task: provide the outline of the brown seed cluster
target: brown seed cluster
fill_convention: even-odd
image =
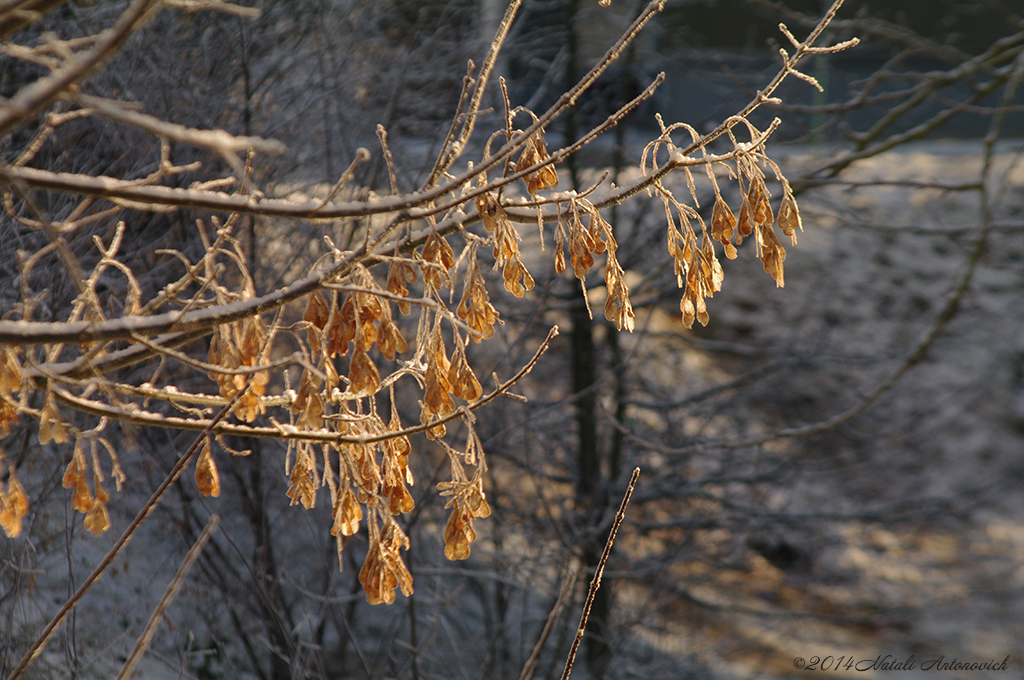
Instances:
[[[486,229],[493,234],[494,244],[493,254],[496,262],[496,266],[502,268],[502,272],[505,288],[518,297],[522,297],[526,291],[531,290],[536,283],[522,262],[518,244],[521,237],[508,218],[504,210],[493,195],[489,193],[476,198],[477,208]]]
[[[266,363],[269,346],[266,327],[261,318],[256,315],[234,323],[221,325],[212,336],[208,356],[209,363],[233,370],[250,368]],[[269,370],[255,371],[247,389],[246,384],[250,373],[242,371],[229,373],[210,371],[208,376],[218,383],[220,395],[229,400],[245,389],[234,410],[235,416],[246,422],[252,422],[266,410],[261,400],[269,380]]]
[[[45,400],[44,406],[39,415],[39,440],[41,446],[52,442],[60,444],[68,440],[67,428],[61,417],[52,392],[48,391]]]
[[[297,458],[291,470],[289,478],[289,487],[286,494],[291,501],[291,506],[300,503],[307,509],[315,508],[316,493],[319,486],[316,471],[316,463],[313,453],[313,446],[303,441],[297,448]]]
[[[219,473],[213,460],[211,453],[211,447],[210,438],[206,436],[199,457],[196,462],[195,479],[198,490],[205,496],[211,496],[215,497],[219,496],[221,491]]]
[[[427,353],[427,365],[425,373],[425,387],[423,400],[421,404],[421,423],[426,424],[436,419],[450,415],[455,410],[455,404],[451,396],[452,385],[449,379],[451,364],[448,359],[439,324],[436,324]],[[427,429],[427,437],[434,439],[442,438],[446,431],[444,424],[440,424]]]
[[[516,172],[521,172],[533,166],[546,161],[550,159],[542,132],[537,132],[527,142],[521,155],[516,165]],[[549,164],[526,174],[523,178],[527,186],[528,192],[533,196],[537,191],[551,189],[557,187],[559,180],[554,166]]]
[[[415,270],[411,264],[404,260],[394,259],[390,264],[386,281],[385,290],[393,295],[405,298],[409,296],[408,284],[416,281],[416,275]],[[402,314],[408,315],[411,311],[411,305],[408,301],[402,300],[396,303]]]
[[[12,426],[17,420],[17,404],[13,395],[20,391],[22,378],[21,367],[14,347],[4,347],[0,352],[0,436],[5,436],[9,434]]]
[[[670,221],[668,248],[670,254],[674,259],[676,276],[681,287],[685,286],[684,293],[680,306],[683,317],[683,323],[686,328],[691,328],[695,319],[705,326],[709,319],[705,300],[720,290],[724,274],[719,261],[715,255],[712,243],[705,232],[702,245],[698,247],[696,238],[687,220],[681,232]],[[685,219],[685,212],[680,212],[681,216]]]
[[[474,253],[470,258],[462,297],[456,311],[458,317],[464,320],[471,331],[470,337],[476,342],[492,337],[494,333],[494,326],[495,322],[501,323],[498,312],[490,302],[484,278],[480,270]]]
[[[22,519],[27,515],[29,507],[27,496],[16,476],[16,472],[12,465],[9,469],[9,474],[6,489],[2,480],[0,480],[0,526],[9,538],[15,538],[20,534],[22,527]],[[0,463],[4,460],[2,451],[0,451]]]
[[[386,521],[379,531],[374,531],[377,523],[371,523],[370,536],[370,548],[359,575],[359,579],[362,584],[369,603],[373,605],[382,603],[389,604],[394,603],[396,587],[400,589],[404,595],[409,596],[413,591],[413,579],[399,552],[400,548],[408,549],[410,545],[409,539],[394,521]]]
[[[738,218],[738,236],[745,237],[754,234],[758,250],[758,254],[763,264],[764,270],[769,273],[780,287],[784,285],[783,266],[786,254],[773,229],[775,218],[768,197],[768,193],[760,174],[755,174],[750,177],[749,184]],[[795,202],[787,192],[787,220],[792,220],[792,216],[795,212]],[[788,235],[795,239],[795,231],[791,231]]]
[[[453,561],[466,559],[470,556],[471,546],[476,537],[473,525],[474,519],[488,517],[492,512],[485,498],[481,481],[477,479],[470,482],[450,482],[438,484],[442,494],[452,496],[445,507],[451,507],[452,511],[444,531],[445,553],[446,558]]]
[[[607,296],[605,306],[605,318],[609,321],[615,323],[618,330],[625,328],[630,332],[634,331],[635,323],[635,317],[628,294],[628,289],[624,280],[624,272],[615,257],[615,247],[609,247],[605,274]]]
[[[80,442],[76,442],[72,458],[65,471],[62,482],[64,487],[73,490],[72,506],[74,510],[85,513],[84,527],[96,537],[109,529],[111,525],[106,504],[109,500],[109,495],[102,485],[102,478],[97,460],[93,457],[92,473],[95,497],[90,489],[87,479],[88,466]]]
[[[571,259],[570,263],[577,278],[583,280],[595,261],[593,256],[604,253],[608,246],[607,238],[612,240],[610,228],[591,203],[585,199],[574,199],[570,205],[571,216],[568,222],[568,235],[566,235],[560,219],[555,235],[556,242],[555,269],[559,274],[565,271],[564,242],[568,240]],[[589,218],[587,227],[583,224],[581,213]]]
[[[699,246],[690,223],[691,218],[701,221],[693,210],[676,202],[668,191],[660,187],[665,205],[668,222],[668,251],[675,261],[675,267],[680,286],[686,288],[680,305],[685,327],[690,328],[695,320],[706,326],[709,318],[704,300],[720,290],[724,274],[713,248],[713,240],[723,244],[726,257],[733,260],[737,255],[737,246],[753,234],[764,270],[772,276],[778,286],[784,286],[784,262],[786,253],[774,230],[774,224],[796,244],[796,230],[803,230],[798,208],[789,184],[775,167],[784,192],[777,219],[773,213],[763,175],[751,159],[740,159],[738,173],[748,181],[738,216],[730,208],[715,184],[716,199],[712,213],[710,239],[704,224],[700,223],[703,238]],[[677,229],[671,215],[672,204],[676,209],[682,221],[682,231]]]
[[[432,229],[422,251],[422,259],[420,264],[426,286],[433,291],[437,291],[444,287],[452,285],[449,273],[455,261],[453,251],[445,239]]]

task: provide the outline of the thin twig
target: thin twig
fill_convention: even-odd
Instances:
[[[549,614],[539,637],[519,676],[519,680],[530,680],[548,638],[555,624],[560,617],[571,595],[577,579],[578,571],[570,570],[563,581],[558,598]]]
[[[592,605],[600,586],[602,575],[613,545],[616,534],[624,518],[626,508],[634,489],[640,473],[640,468],[636,467],[633,472],[616,515],[603,551],[594,573],[575,638],[566,661],[561,680],[567,680],[571,672],[575,657],[584,635]]]
[[[219,516],[215,514],[210,516],[204,529],[187,554],[150,618],[142,635],[137,639],[135,647],[119,673],[117,680],[127,680],[131,675],[138,661],[148,648],[167,608],[176,596],[185,577],[192,566],[198,558],[219,522]]]

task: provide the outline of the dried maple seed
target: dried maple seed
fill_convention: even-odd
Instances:
[[[357,344],[357,348],[351,357],[349,377],[352,391],[359,396],[367,396],[375,394],[380,384],[380,375],[375,365],[361,346]]]
[[[309,454],[300,449],[289,479],[289,487],[286,494],[291,501],[291,506],[300,503],[307,509],[314,507],[316,490],[315,467],[311,463]]]
[[[542,132],[538,132],[528,140],[516,165],[516,172],[521,172],[532,166],[545,162],[551,158],[548,154]],[[552,165],[547,165],[525,175],[523,179],[527,186],[528,192],[532,195],[538,191],[555,188],[558,184],[558,174]]]
[[[454,257],[453,252],[446,240],[439,235],[433,229],[424,246],[422,256],[423,262],[421,266],[426,284],[436,290],[450,283],[449,271],[454,264]]]
[[[456,310],[456,314],[465,321],[468,327],[473,331],[471,337],[476,342],[489,338],[494,334],[494,322],[502,323],[498,317],[498,312],[489,301],[486,284],[480,271],[474,255],[470,260],[469,270],[467,272],[463,295]]]
[[[802,223],[797,204],[792,194],[786,193],[780,206],[778,217],[778,225],[785,235],[790,236],[792,245],[797,245],[796,230],[802,231]]]
[[[478,212],[486,230],[493,233],[496,228],[499,215],[504,216],[504,212],[497,200],[491,193],[486,193],[476,198],[476,205]]]
[[[304,314],[303,319],[313,325],[317,330],[323,330],[327,324],[330,311],[320,291],[316,291],[309,296],[309,300]]]
[[[408,538],[392,521],[388,521],[382,529],[377,539],[373,540],[371,531],[371,544],[359,576],[359,581],[363,586],[368,602],[372,605],[383,603],[390,604],[395,600],[395,589],[399,587],[404,595],[409,597],[413,592],[413,580],[399,553],[400,548],[408,549],[410,544]]]
[[[721,196],[718,196],[713,209],[712,220],[712,238],[725,244],[729,244],[733,236],[737,222],[736,218],[726,202]]]
[[[212,458],[209,440],[207,439],[196,463],[195,478],[198,490],[205,496],[219,497],[221,491],[218,471]]]
[[[350,488],[346,488],[341,494],[340,500],[336,501],[334,508],[334,523],[331,530],[332,535],[352,536],[358,532],[360,520],[362,519],[362,511],[354,493]]]
[[[2,488],[4,483],[0,482],[0,526],[9,538],[15,538],[20,534],[22,527],[22,518],[27,515],[29,507],[28,500],[23,488],[15,475],[15,470],[11,467],[6,491]]]
[[[396,354],[407,351],[408,345],[397,327],[391,319],[386,318],[382,318],[380,324],[380,330],[377,345],[385,357],[389,360],[394,360]]]
[[[104,503],[96,502],[87,513],[84,522],[84,526],[95,537],[97,537],[109,529],[111,525],[108,512]]]
[[[407,284],[416,281],[415,269],[408,262],[396,260],[393,260],[390,265],[385,286],[385,290],[393,295],[401,297],[408,297],[409,295]],[[409,314],[411,310],[411,306],[409,302],[403,300],[396,303],[403,314]]]
[[[21,384],[22,376],[20,363],[17,357],[15,348],[7,347],[0,353],[0,395],[10,395],[19,391]]]

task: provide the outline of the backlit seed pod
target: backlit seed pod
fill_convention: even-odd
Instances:
[[[755,216],[755,224],[759,227],[771,227],[775,218],[766,194],[762,192]]]
[[[332,358],[339,354],[343,356],[347,354],[350,342],[356,338],[355,305],[353,301],[353,296],[349,295],[339,309],[335,310],[330,326],[327,330],[328,340],[327,355]]]
[[[712,238],[721,242],[727,244],[731,241],[737,223],[736,218],[724,199],[719,195],[716,200],[713,210],[712,219]]]
[[[741,242],[743,238],[749,237],[753,231],[753,209],[748,201],[744,198],[737,220],[737,244]]]
[[[27,515],[29,507],[28,500],[23,488],[16,476],[13,467],[10,471],[6,492],[1,481],[0,483],[0,526],[9,538],[15,538],[20,534],[22,527],[22,518]]]
[[[60,444],[66,442],[68,437],[66,428],[61,419],[52,394],[48,394],[44,407],[39,418],[39,441],[40,445],[45,445],[51,442]]]
[[[17,409],[14,402],[4,395],[0,394],[0,437],[5,437],[10,433],[13,425],[18,419]]]
[[[465,284],[463,295],[455,313],[465,321],[467,325],[473,332],[471,336],[475,343],[490,337],[494,334],[494,322],[500,322],[497,311],[489,301],[486,285],[474,259],[471,263]]]
[[[504,212],[497,200],[490,192],[477,197],[475,204],[486,231],[493,233],[496,229],[498,220],[500,215],[504,215]]]
[[[424,279],[427,285],[437,290],[450,283],[449,271],[454,264],[454,256],[451,248],[445,239],[432,230],[424,246],[422,257],[424,262],[421,266],[424,274]]]
[[[407,284],[416,281],[416,275],[415,270],[412,265],[405,261],[393,260],[390,265],[385,286],[385,290],[393,295],[401,297],[408,297],[409,295]],[[409,314],[411,310],[411,306],[409,302],[405,301],[397,301],[397,305],[403,314]]]
[[[380,375],[375,365],[361,345],[357,344],[356,350],[351,357],[349,377],[352,391],[359,396],[367,396],[375,394],[380,384]]]
[[[452,387],[452,396],[472,402],[479,398],[482,394],[482,387],[468,364],[464,352],[459,352],[457,357],[453,357],[448,376],[448,380]]]
[[[774,232],[773,228],[769,226],[763,230],[762,236],[763,242],[761,246],[761,257],[763,264],[764,270],[774,278],[778,287],[784,287],[783,265],[786,255],[785,251]]]
[[[532,166],[542,163],[550,158],[546,149],[546,145],[542,133],[538,132],[528,140],[516,165],[516,172],[521,172]],[[523,177],[529,194],[533,195],[539,190],[544,190],[558,187],[558,174],[552,165],[548,165],[529,173]]]
[[[363,586],[369,603],[373,605],[382,603],[391,604],[395,599],[395,589],[399,588],[406,597],[413,593],[413,580],[399,553],[400,548],[409,549],[409,540],[393,521],[389,521],[382,529],[377,540],[373,540],[371,530],[371,544],[359,576],[359,581]]]
[[[360,520],[362,519],[362,511],[355,494],[351,488],[346,488],[335,503],[333,510],[334,523],[331,530],[332,535],[352,536],[358,532]]]
[[[624,281],[624,272],[614,256],[614,250],[609,249],[605,274],[607,296],[605,306],[605,318],[616,324],[618,331],[625,327],[630,333],[634,329],[635,317],[628,295],[628,289]]]
[[[802,223],[799,211],[798,206],[792,194],[786,193],[780,206],[778,217],[778,225],[785,235],[790,236],[792,245],[797,245],[796,230],[802,231]]]
[[[392,485],[385,483],[382,488],[381,495],[388,499],[388,506],[389,512],[394,515],[410,512],[415,506],[414,500],[403,482],[399,481]]]
[[[329,309],[320,291],[316,291],[310,295],[305,312],[303,316],[303,320],[308,322],[318,330],[323,330],[328,321],[329,313]]]
[[[460,502],[456,501],[444,531],[445,555],[447,559],[454,561],[467,559],[470,555],[472,542],[476,539],[476,535],[472,525],[473,517],[463,506]]]
[[[300,450],[289,479],[289,487],[286,494],[291,501],[291,506],[301,502],[304,508],[309,509],[315,506],[316,484],[314,467],[310,462],[308,456]]]
[[[201,452],[196,464],[195,479],[199,492],[205,496],[219,497],[221,491],[219,479],[219,474],[211,455],[209,439],[207,438],[204,444]]]
[[[564,273],[566,266],[564,250],[564,241],[558,237],[555,248],[555,260],[554,264],[556,272],[560,274]]]
[[[84,527],[95,537],[97,537],[109,529],[111,525],[108,512],[104,503],[100,502],[95,502],[87,513],[84,522]]]
[[[16,393],[20,390],[22,376],[20,363],[17,357],[15,348],[11,347],[5,347],[0,353],[0,395],[9,395]]]
[[[396,354],[407,351],[408,346],[404,338],[397,327],[391,319],[387,318],[382,318],[380,322],[380,330],[377,345],[385,357],[389,360],[394,360]]]

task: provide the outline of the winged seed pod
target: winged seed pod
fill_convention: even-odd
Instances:
[[[207,437],[204,442],[200,455],[196,462],[195,479],[198,490],[205,496],[219,497],[221,491],[218,471],[211,455],[211,447],[209,437]]]
[[[783,233],[791,238],[792,246],[797,244],[796,230],[802,231],[802,223],[797,203],[795,199],[791,193],[787,192],[784,196],[780,207],[777,220],[779,228],[783,231]]]
[[[388,518],[377,536],[371,528],[370,547],[359,575],[359,580],[363,587],[370,605],[374,605],[382,603],[391,604],[395,601],[395,589],[400,588],[403,595],[408,596],[413,593],[413,579],[399,553],[400,548],[408,549],[410,545],[409,539],[393,520]]]
[[[537,132],[528,140],[516,165],[516,172],[521,172],[532,166],[542,163],[550,158],[548,154],[542,132]],[[534,195],[537,191],[555,188],[559,182],[557,172],[550,164],[529,173],[523,177],[529,194]]]
[[[408,297],[409,295],[407,284],[416,281],[416,276],[415,269],[406,261],[397,259],[392,261],[389,267],[387,278],[385,286],[385,290],[393,295],[401,297]],[[411,304],[405,300],[396,302],[402,314],[408,315],[411,311]]]
[[[360,521],[362,517],[362,511],[355,494],[349,486],[338,493],[333,506],[333,515],[334,523],[331,530],[332,535],[352,536],[358,532]]]
[[[445,554],[447,559],[454,561],[467,559],[470,555],[472,542],[477,538],[473,526],[474,519],[488,517],[491,511],[479,482],[450,482],[437,485],[443,489],[442,494],[454,496],[445,506],[453,508],[444,532]]]
[[[316,471],[308,443],[301,443],[297,449],[296,460],[291,472],[289,480],[289,487],[286,494],[291,501],[291,506],[301,502],[304,508],[311,509],[315,504],[317,486],[316,481]]]
[[[421,268],[423,272],[424,280],[428,287],[438,290],[451,283],[449,272],[454,263],[453,251],[447,241],[432,229],[423,249]]]
[[[0,527],[9,538],[15,538],[20,534],[22,526],[22,518],[27,515],[29,507],[27,496],[15,473],[15,469],[12,466],[9,470],[9,476],[6,491],[2,481],[0,481]]]
[[[97,500],[88,512],[84,520],[84,527],[95,537],[97,537],[109,529],[111,525],[108,511],[104,502]]]
[[[713,209],[712,220],[712,238],[722,243],[725,249],[726,255],[729,259],[735,259],[737,255],[737,250],[731,242],[734,234],[737,221],[732,211],[722,196],[718,195]]]
[[[486,284],[477,264],[475,249],[471,255],[465,282],[463,295],[456,310],[456,314],[465,321],[472,332],[470,336],[475,343],[493,336],[495,322],[502,323],[496,310],[489,300]]]

